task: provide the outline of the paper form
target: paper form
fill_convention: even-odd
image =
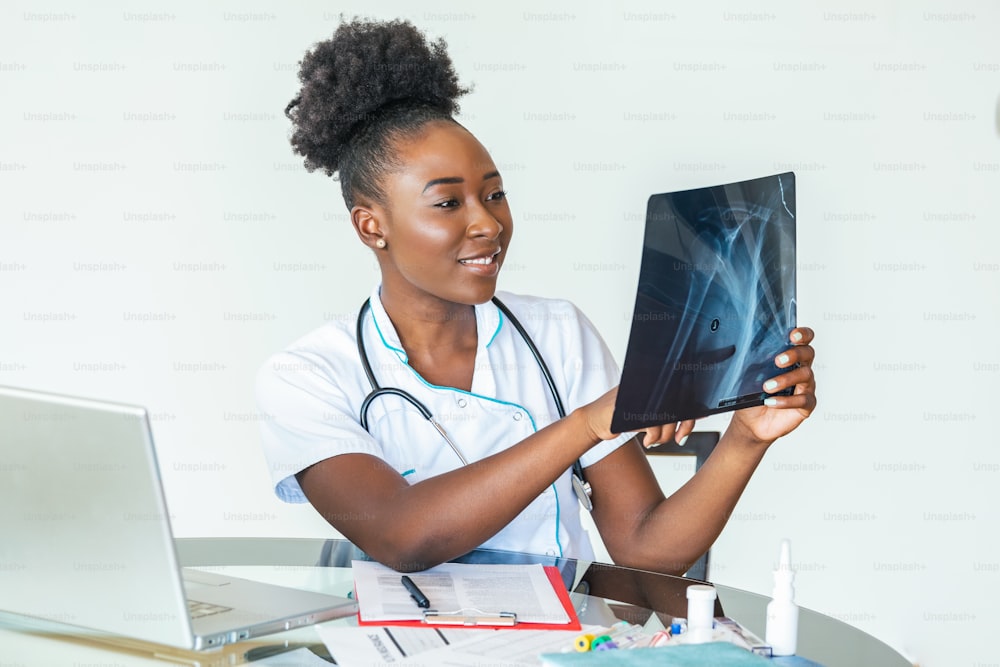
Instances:
[[[582,631],[546,630],[523,631],[509,630],[494,630],[491,635],[479,636],[419,655],[417,659],[404,663],[409,667],[444,667],[476,665],[496,665],[500,667],[537,666],[542,664],[540,654],[574,651],[574,642]],[[583,632],[598,630],[600,626],[584,627]]]
[[[446,563],[424,571],[408,575],[430,601],[430,608],[444,613],[462,610],[475,610],[485,615],[507,612],[516,612],[518,623],[567,623],[571,622],[542,565],[495,565]],[[354,561],[352,565],[361,620],[365,622],[423,620],[423,610],[418,608],[401,582],[401,574],[381,564],[368,561]]]
[[[455,665],[492,664],[514,667],[521,665],[541,665],[539,654],[571,650],[575,639],[582,631],[522,630],[493,630],[391,627],[355,627],[335,626],[317,625],[317,630],[330,653],[340,665],[359,667],[369,665],[383,667],[388,664],[410,667],[443,667]],[[601,626],[584,626],[584,632],[598,630]]]
[[[340,665],[372,665],[405,664],[408,659],[484,634],[495,634],[494,630],[392,627],[359,627],[331,625],[316,625],[317,631],[330,653]]]

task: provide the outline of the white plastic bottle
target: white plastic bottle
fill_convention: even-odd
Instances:
[[[687,630],[685,634],[685,643],[695,644],[711,642],[714,634],[714,610],[717,594],[714,586],[704,585],[689,585],[686,590],[688,615],[687,616]]]
[[[782,541],[778,568],[774,572],[774,585],[771,602],[767,606],[767,614],[765,640],[771,647],[773,656],[787,656],[796,654],[799,609],[794,600],[794,571],[791,567],[790,548],[790,541],[786,539]]]

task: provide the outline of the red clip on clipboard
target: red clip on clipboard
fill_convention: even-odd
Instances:
[[[543,566],[544,571],[565,612],[570,619],[568,623],[541,623],[516,621],[511,623],[508,619],[495,612],[473,615],[457,613],[441,613],[436,617],[441,620],[432,623],[425,620],[375,620],[363,621],[358,611],[357,621],[359,626],[439,627],[445,625],[450,628],[468,627],[482,629],[570,630],[581,630],[581,625],[557,567]],[[451,623],[442,619],[450,615],[457,620]],[[465,619],[475,619],[477,622],[465,622]]]

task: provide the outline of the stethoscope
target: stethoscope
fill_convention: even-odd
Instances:
[[[367,412],[372,402],[381,395],[395,395],[405,400],[415,407],[431,424],[447,443],[464,465],[468,466],[469,462],[441,425],[434,419],[432,414],[426,406],[411,394],[401,389],[392,387],[380,387],[375,378],[366,352],[363,335],[363,322],[365,314],[370,308],[370,299],[364,302],[358,314],[356,336],[360,360],[373,390],[365,398],[360,409],[360,423],[368,431]],[[541,371],[547,384],[560,418],[565,417],[565,410],[551,374],[534,343],[521,324],[510,311],[498,298],[494,297],[492,301],[502,313],[506,316],[525,342]],[[577,459],[572,468],[572,483],[575,493],[583,507],[590,511],[593,506],[591,498],[592,490],[590,484],[584,480],[582,463]]]

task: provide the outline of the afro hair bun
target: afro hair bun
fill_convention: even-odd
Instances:
[[[365,128],[395,108],[413,106],[428,108],[446,116],[453,116],[459,109],[456,99],[469,91],[460,87],[443,39],[428,43],[423,33],[406,20],[378,22],[356,19],[339,26],[331,39],[317,43],[302,59],[299,74],[301,90],[285,109],[285,113],[295,126],[290,140],[296,153],[304,156],[307,170],[323,169],[331,177],[338,171],[353,136],[365,133]]]

